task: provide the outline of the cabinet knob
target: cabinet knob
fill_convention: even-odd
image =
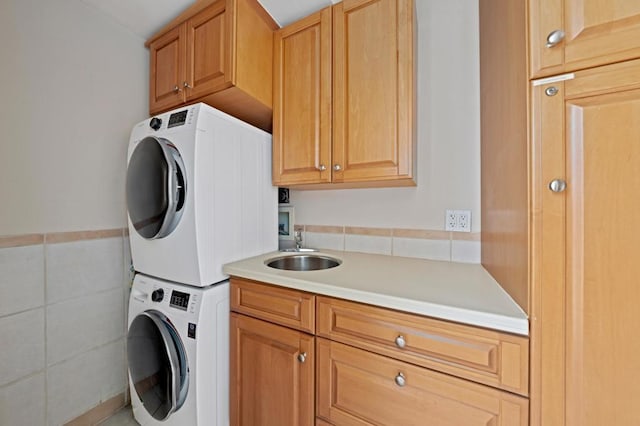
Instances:
[[[304,363],[306,360],[307,355],[305,351],[304,353],[300,353],[297,358],[300,363]]]
[[[549,189],[553,192],[559,193],[563,192],[566,188],[567,186],[566,182],[562,179],[553,179],[549,184]]]
[[[403,336],[402,335],[398,335],[395,340],[396,346],[400,348],[404,348],[406,344],[406,342]]]
[[[399,372],[395,378],[395,383],[400,387],[404,387],[406,383],[405,376],[402,374],[404,373]]]
[[[183,87],[188,89],[192,89],[192,85],[191,87],[185,80],[183,83]]]
[[[320,164],[318,168],[317,166],[317,170],[321,171],[325,171],[326,170],[326,166],[324,164]]]
[[[342,168],[339,164],[335,164],[333,167],[334,171],[338,171],[342,170]]]
[[[546,42],[547,40],[546,46],[547,48],[551,48],[555,46],[561,42],[565,37],[565,32],[559,29],[551,32],[547,37]]]
[[[173,92],[176,93],[177,93],[181,91],[181,90],[177,84],[175,87],[174,85]]]
[[[552,86],[545,89],[545,94],[550,97],[553,96],[555,96],[559,91],[557,87],[553,86]]]

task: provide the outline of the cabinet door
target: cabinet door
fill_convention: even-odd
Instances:
[[[338,343],[317,338],[318,363],[317,368],[318,386],[317,407],[319,416],[334,424],[344,426],[382,425],[387,426],[469,426],[504,425],[515,426],[528,424],[528,399],[469,382]]]
[[[232,76],[232,26],[233,4],[232,0],[219,0],[186,22],[187,39],[186,46],[186,80],[182,83],[185,89],[187,102],[216,91],[231,86]]]
[[[150,110],[151,114],[179,105],[184,102],[184,92],[182,86],[185,76],[185,65],[184,58],[186,46],[185,26],[180,25],[151,43],[149,47],[151,59],[150,96]]]
[[[230,418],[232,426],[310,426],[314,424],[314,337],[300,332],[231,312],[230,389]]]
[[[534,424],[575,426],[640,425],[640,410],[638,406],[640,361],[639,317],[640,296],[638,250],[640,223],[637,219],[640,206],[640,59],[576,73],[575,79],[536,87],[533,92],[534,166],[534,270],[532,311],[532,419]],[[557,179],[566,180],[566,189],[556,185],[553,189],[548,185]]]
[[[333,182],[403,180],[409,185],[413,184],[413,152],[414,140],[413,123],[414,77],[413,51],[414,39],[414,5],[412,0],[346,0],[334,6],[333,23],[334,27],[333,142]]]
[[[565,71],[570,71],[640,57],[640,2],[627,0],[539,0],[530,2],[530,29],[531,73],[533,77],[556,74]],[[547,46],[548,40],[552,41],[554,31],[562,31],[565,35],[555,46]]]
[[[273,181],[275,185],[281,185],[307,183],[328,183],[331,179],[331,8],[327,8],[276,32],[274,38],[274,74]]]

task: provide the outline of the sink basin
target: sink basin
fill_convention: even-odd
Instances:
[[[298,271],[311,271],[328,269],[339,266],[341,264],[340,260],[328,256],[313,254],[298,254],[294,255],[284,256],[269,259],[265,262],[266,266],[276,269]]]

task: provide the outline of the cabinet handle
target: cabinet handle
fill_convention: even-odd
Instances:
[[[326,166],[324,164],[320,164],[319,168],[318,166],[317,169],[317,170],[321,171],[325,171],[326,170]]]
[[[546,46],[547,48],[551,48],[555,46],[561,42],[565,37],[565,32],[561,30],[558,29],[551,32],[547,37],[546,42],[547,40]]]
[[[188,89],[192,89],[192,85],[191,87],[185,80],[183,83],[183,87]]]
[[[402,335],[398,335],[395,340],[396,346],[399,348],[404,348],[406,344],[406,342],[403,336]]]
[[[181,91],[181,90],[177,84],[175,87],[174,85],[173,92],[176,93],[177,93]]]
[[[553,179],[549,184],[549,188],[552,192],[559,193],[563,192],[565,190],[567,186],[566,182],[562,179]]]
[[[400,387],[404,387],[406,383],[405,377],[402,372],[399,372],[395,378],[395,383]]]
[[[333,167],[334,171],[338,171],[342,170],[342,168],[339,164],[335,164]]]
[[[306,359],[307,355],[307,354],[305,351],[304,353],[300,353],[297,358],[300,363],[304,363]]]

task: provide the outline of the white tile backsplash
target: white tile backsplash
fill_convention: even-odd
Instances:
[[[122,286],[124,262],[122,237],[115,237],[102,239],[88,240],[46,245],[47,304],[94,293]]]
[[[452,261],[456,262],[471,263],[481,263],[481,241],[452,240]]]
[[[20,247],[0,248],[0,317],[42,306],[44,302],[45,293],[44,286],[44,245],[33,245]]]
[[[44,308],[36,309],[0,318],[0,340],[1,344],[0,355],[0,386],[44,369],[45,349],[45,330]]]
[[[42,371],[41,373],[20,380],[4,387],[0,387],[0,425],[15,426],[27,425],[32,426],[45,425],[45,376]]]
[[[419,258],[434,260],[438,260],[449,261],[451,258],[451,240],[436,240],[409,238],[401,238],[393,237],[393,255],[397,256]]]
[[[48,368],[47,386],[48,402],[48,425],[59,425],[75,418],[106,400],[123,392],[126,386],[125,376],[121,373],[124,369],[124,338],[112,343],[81,354],[73,358]]]
[[[344,241],[344,233],[329,233],[304,232],[304,237],[303,246],[308,248],[321,249],[338,250],[343,251],[345,246]]]
[[[345,250],[349,251],[376,254],[392,255],[392,242],[391,237],[387,237],[355,234],[345,234]]]
[[[123,303],[123,287],[54,304],[47,306],[47,365],[51,365],[76,355],[120,338],[124,335],[124,323],[125,315]]]

